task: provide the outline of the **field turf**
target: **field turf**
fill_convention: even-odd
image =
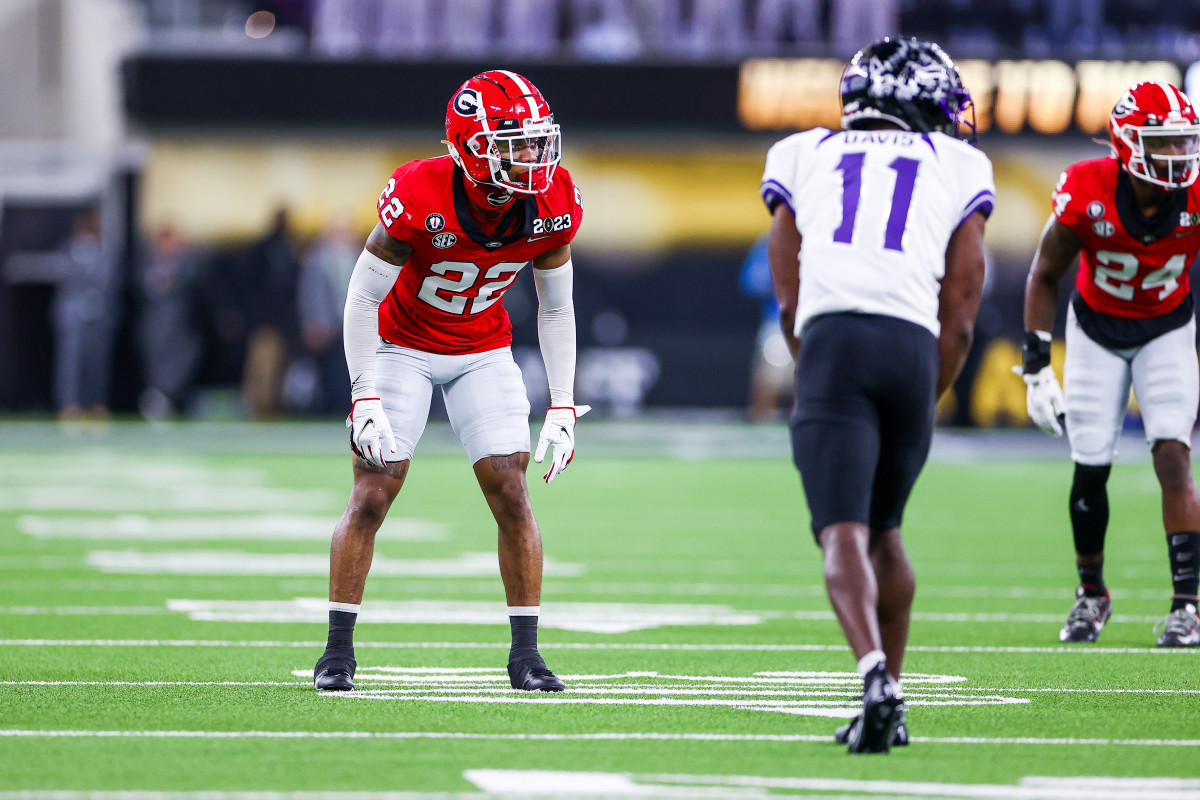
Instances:
[[[64,432],[45,424],[3,423],[0,438],[0,800],[227,798],[737,797],[1200,798],[1200,652],[1156,650],[1153,624],[1166,614],[1170,587],[1156,481],[1135,440],[1113,472],[1106,573],[1116,612],[1097,645],[1060,645],[1057,638],[1076,580],[1065,504],[1071,469],[1064,449],[1021,434],[974,438],[958,449],[940,443],[911,500],[904,533],[919,581],[905,680],[913,744],[884,756],[849,756],[830,736],[857,705],[855,667],[823,592],[820,564],[782,426],[581,425],[577,461],[552,487],[529,475],[547,558],[540,643],[547,662],[570,686],[563,695],[529,695],[509,690],[504,672],[509,631],[495,559],[495,529],[465,459],[444,427],[432,427],[380,537],[358,629],[358,690],[344,695],[317,695],[310,671],[324,644],[329,532],[345,505],[350,464],[338,425],[130,426]]]

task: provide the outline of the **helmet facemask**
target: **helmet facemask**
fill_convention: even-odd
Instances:
[[[485,129],[471,136],[465,144],[478,157],[487,161],[493,184],[510,192],[525,194],[535,194],[545,191],[549,186],[561,157],[561,139],[560,127],[550,119],[518,126],[503,124],[509,120],[502,121],[496,130]]]
[[[1118,134],[1130,150],[1128,169],[1131,174],[1154,185],[1173,190],[1191,186],[1200,174],[1200,124],[1141,126],[1124,125]]]
[[[964,88],[957,88],[949,91],[946,98],[940,101],[940,106],[954,126],[952,135],[957,137],[965,135],[968,141],[974,144],[977,139],[977,129],[975,107],[969,92]]]

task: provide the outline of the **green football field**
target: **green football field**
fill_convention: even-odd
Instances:
[[[782,426],[582,423],[577,461],[552,487],[529,475],[547,558],[540,642],[548,664],[569,683],[567,693],[530,696],[507,688],[508,626],[495,558],[495,529],[465,459],[444,426],[432,426],[379,540],[357,633],[357,691],[318,696],[310,671],[324,644],[329,534],[350,488],[349,460],[338,424],[132,426],[62,432],[48,424],[0,424],[0,800],[291,798],[678,797],[1200,798],[1200,651],[1156,650],[1153,624],[1167,612],[1170,587],[1154,473],[1135,440],[1113,472],[1106,572],[1116,612],[1097,645],[1061,646],[1056,638],[1076,583],[1065,501],[1071,472],[1064,445],[1027,434],[941,438],[909,505],[904,534],[919,578],[905,682],[913,744],[884,756],[850,756],[830,736],[855,710],[860,682],[822,589],[820,563]]]

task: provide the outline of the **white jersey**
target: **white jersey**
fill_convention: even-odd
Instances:
[[[922,134],[896,130],[833,131],[819,128],[787,137],[769,149],[761,189],[762,197],[772,211],[780,201],[793,211],[802,240],[799,262],[800,288],[795,330],[798,336],[807,322],[824,313],[851,312],[892,316],[918,324],[939,335],[938,317],[940,281],[944,275],[946,249],[952,233],[976,210],[989,215],[995,201],[992,163],[980,150],[942,133]]]

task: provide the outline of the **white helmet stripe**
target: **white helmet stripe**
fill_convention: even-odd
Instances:
[[[1160,81],[1153,82],[1163,91],[1169,103],[1171,112],[1177,114],[1181,109],[1175,89],[1170,85]]]
[[[513,72],[505,70],[497,70],[507,76],[515,83],[522,94],[529,96],[533,96],[534,92],[522,78]],[[530,109],[530,122],[541,122],[540,110],[536,102],[530,101],[528,105]]]

